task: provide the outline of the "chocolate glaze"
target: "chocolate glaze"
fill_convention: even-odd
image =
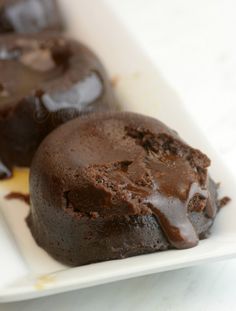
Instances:
[[[74,120],[59,128],[47,137],[40,147],[34,159],[31,170],[30,184],[31,202],[31,212],[28,218],[28,223],[37,242],[56,258],[64,262],[75,265],[104,260],[103,249],[105,244],[95,239],[104,235],[108,235],[110,250],[104,251],[108,259],[125,257],[134,254],[144,253],[169,248],[176,248],[181,249],[195,246],[201,238],[206,236],[218,209],[216,187],[213,181],[207,176],[207,168],[210,164],[210,160],[198,150],[192,148],[182,141],[176,133],[157,120],[137,114],[125,112],[117,113],[100,113]],[[122,247],[121,229],[117,229],[118,235],[107,227],[102,229],[96,228],[95,223],[105,227],[107,222],[119,227],[116,222],[129,226],[128,234]],[[87,241],[88,230],[99,245],[99,251],[95,256],[92,250],[86,249],[86,259],[82,256],[83,249],[91,246]],[[61,238],[58,227],[62,232],[69,245],[60,240],[60,247],[57,251],[52,245]],[[113,252],[112,247],[118,242],[120,252]],[[83,235],[79,234],[80,228],[87,233]],[[131,222],[139,222],[132,228]],[[138,226],[137,240],[134,236]],[[79,248],[80,252],[74,249],[75,244]],[[160,241],[154,246],[156,240]],[[132,249],[129,254],[128,247]]]
[[[32,33],[39,32],[43,30],[62,30],[62,20],[58,8],[56,0],[0,0],[0,33],[18,32],[19,33]]]
[[[54,34],[42,34],[38,35],[10,35],[0,39],[0,72],[4,72],[4,75],[0,75],[0,132],[1,142],[0,151],[1,169],[0,176],[9,175],[12,165],[29,166],[36,149],[46,135],[59,125],[82,114],[86,114],[95,111],[108,111],[116,108],[114,101],[112,89],[103,66],[92,52],[79,43]]]

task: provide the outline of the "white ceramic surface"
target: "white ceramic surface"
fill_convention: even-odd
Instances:
[[[46,311],[50,310],[63,311],[133,311],[218,311],[230,311],[235,310],[236,301],[235,292],[236,259],[203,265],[150,275],[104,285],[97,286],[72,292],[32,300],[0,305],[0,311]]]
[[[236,256],[236,229],[234,225],[236,214],[232,202],[227,208],[223,210],[214,227],[211,238],[200,243],[198,247],[182,251],[171,251],[86,266],[71,269],[63,266],[54,261],[42,250],[36,246],[23,220],[27,213],[27,206],[17,201],[9,201],[3,200],[6,190],[0,188],[1,194],[1,211],[3,215],[2,219],[4,224],[1,228],[0,243],[5,245],[3,255],[0,260],[0,301],[21,300],[90,286],[141,275],[173,269],[223,258]],[[180,132],[181,136],[191,144],[200,148],[207,152],[212,159],[212,176],[217,180],[222,182],[222,191],[235,200],[235,183],[214,151],[186,112],[178,96],[164,79],[156,65],[148,58],[146,54],[109,7],[105,1],[95,2],[91,0],[60,0],[68,21],[68,27],[70,35],[81,39],[89,45],[100,55],[116,82],[117,95],[125,108],[157,117]]]

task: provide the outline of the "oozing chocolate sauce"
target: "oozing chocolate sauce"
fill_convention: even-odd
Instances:
[[[183,159],[172,156],[170,161],[169,156],[165,163],[152,159],[149,166],[150,168],[151,174],[157,186],[151,195],[145,199],[153,213],[157,218],[169,242],[176,248],[187,248],[195,246],[198,242],[198,237],[193,226],[188,217],[188,202],[197,194],[204,193],[204,198],[208,196],[207,190],[203,191],[197,182],[197,176],[187,161],[183,161]]]

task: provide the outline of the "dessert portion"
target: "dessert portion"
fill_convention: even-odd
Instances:
[[[32,33],[39,32],[45,30],[55,30],[57,31],[62,30],[62,21],[60,13],[57,4],[56,0],[0,0],[0,33],[7,33],[11,32],[22,33]]]
[[[30,186],[31,209],[27,222],[36,242],[55,258],[65,264],[76,266],[102,261],[122,258],[174,248],[179,249],[189,248],[197,245],[200,239],[207,237],[220,205],[217,196],[217,186],[208,175],[207,170],[210,164],[208,157],[199,151],[190,147],[172,130],[156,119],[128,112],[112,112],[108,113],[97,113],[70,121],[52,132],[43,142],[36,153],[31,167]]]
[[[116,109],[113,96],[113,91],[104,68],[96,56],[86,47],[79,43],[55,34],[39,34],[35,35],[12,35],[0,37],[0,72],[5,74],[0,74],[0,135],[1,139],[0,150],[0,178],[10,177],[12,165],[23,166],[29,166],[36,149],[46,135],[59,125],[78,116],[95,111],[107,111]]]

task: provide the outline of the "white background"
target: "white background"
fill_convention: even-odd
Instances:
[[[140,42],[157,65],[168,82],[177,92],[188,109],[193,115],[215,147],[236,176],[236,166],[235,162],[236,154],[236,83],[236,4],[234,0],[106,0],[110,2],[129,28]],[[223,262],[159,274],[73,292],[26,302],[0,305],[0,310],[12,311],[29,310],[39,311],[44,310],[104,310],[182,310],[196,310],[200,311],[217,310],[232,310],[236,309],[235,285],[236,281],[236,260]]]

